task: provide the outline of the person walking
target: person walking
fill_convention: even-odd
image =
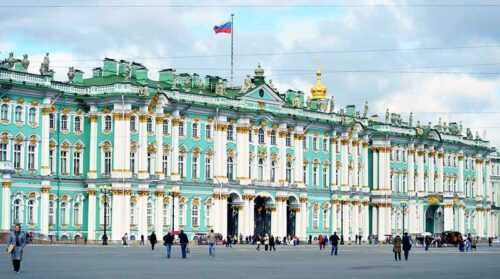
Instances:
[[[166,254],[167,258],[170,258],[171,256],[171,249],[173,244],[174,238],[170,231],[163,237],[164,245],[166,248]]]
[[[157,238],[155,232],[153,231],[150,236],[149,239],[151,246],[152,250],[154,250],[155,245],[157,242]]]
[[[488,246],[491,247],[492,247],[493,238],[491,237],[489,237],[488,240]]]
[[[145,235],[141,234],[141,236],[140,245],[143,246],[145,245],[144,239],[145,241],[144,236]]]
[[[339,238],[335,231],[334,234],[330,236],[330,242],[332,246],[331,252],[331,256],[335,255],[336,257],[338,253],[338,248]]]
[[[430,236],[426,236],[424,241],[425,245],[425,251],[428,251],[429,247],[431,243],[431,239]]]
[[[401,252],[402,240],[400,236],[398,234],[393,241],[393,249],[395,261],[401,261]]]
[[[319,235],[318,238],[319,249],[322,250],[323,246],[323,236],[321,235]]]
[[[264,245],[265,251],[268,251],[269,247],[269,238],[268,234],[265,234],[263,241],[264,239]]]
[[[209,247],[209,256],[215,257],[215,253],[216,237],[214,232],[212,228],[208,234],[207,238]]]
[[[269,244],[270,246],[269,251],[276,251],[275,244],[275,239],[273,235],[271,235],[269,239]]]
[[[179,239],[181,247],[181,254],[183,259],[185,259],[187,256],[187,246],[189,242],[187,235],[185,234],[183,230],[181,230],[179,235]]]
[[[410,236],[409,238],[408,233],[405,232],[402,239],[402,247],[404,254],[405,261],[407,261],[408,260],[409,252],[411,249],[411,245],[412,247]]]
[[[19,273],[20,271],[21,264],[23,253],[24,248],[27,243],[27,237],[25,232],[21,231],[21,224],[16,224],[13,232],[10,233],[8,241],[8,246],[7,251],[11,256],[13,268],[13,272]]]
[[[128,238],[128,234],[126,232],[122,237],[122,244],[123,246],[127,246],[128,245],[127,242]]]

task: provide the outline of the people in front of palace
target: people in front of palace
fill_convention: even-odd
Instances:
[[[333,256],[333,255],[337,256],[338,252],[339,237],[335,231],[334,234],[330,236],[330,242],[332,246],[330,255]]]
[[[488,240],[488,246],[491,247],[492,247],[493,238],[491,237],[489,237]]]
[[[465,250],[465,241],[463,239],[462,235],[459,235],[458,238],[457,243],[458,241],[458,246],[459,252],[464,252]]]
[[[309,245],[313,244],[312,243],[312,235],[309,235],[308,242]]]
[[[21,224],[16,224],[13,232],[11,232],[9,236],[8,243],[7,251],[10,255],[12,260],[13,268],[14,272],[19,273],[20,271],[21,263],[23,255],[23,250],[27,243],[27,237],[25,232],[21,231]]]
[[[226,238],[225,245],[225,247],[232,247],[232,238],[229,234]]]
[[[140,245],[143,246],[145,245],[145,240],[144,242],[145,239],[143,234],[141,234],[140,241]]]
[[[187,235],[185,234],[183,230],[181,230],[179,236],[179,240],[181,247],[181,254],[183,259],[185,259],[187,256],[187,246],[189,242]]]
[[[472,251],[472,238],[470,234],[468,234],[466,239],[465,242],[465,251],[468,252]]]
[[[265,234],[264,238],[263,239],[265,251],[268,251],[269,247],[269,238],[268,234]]]
[[[155,245],[157,242],[157,238],[155,232],[153,231],[149,237],[149,239],[151,246],[152,250],[154,250]]]
[[[214,229],[211,229],[207,236],[207,238],[209,249],[209,256],[215,257],[215,250],[216,240],[216,236],[213,230]]]
[[[409,252],[411,249],[411,245],[412,247],[410,236],[405,232],[402,239],[402,247],[404,255],[405,261],[407,261],[409,256]]]
[[[394,238],[393,243],[393,249],[395,261],[401,261],[401,256],[402,244],[402,240],[400,236],[398,235]]]
[[[321,235],[318,236],[318,241],[319,249],[322,250],[324,246],[324,243],[323,236]]]
[[[431,236],[425,236],[424,245],[425,243],[425,251],[428,251],[430,245],[432,241],[430,237]]]
[[[122,237],[122,244],[123,246],[127,246],[128,245],[127,242],[128,238],[128,234],[126,232]]]
[[[471,247],[472,250],[477,250],[477,245],[479,237],[475,237],[477,238],[472,238],[472,242]]]
[[[276,251],[275,244],[275,239],[273,235],[271,235],[269,239],[269,251]]]
[[[174,238],[173,234],[169,231],[163,238],[165,249],[166,247],[166,254],[167,258],[170,258],[171,256],[171,249],[173,244]]]

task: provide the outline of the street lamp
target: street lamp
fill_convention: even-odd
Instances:
[[[404,236],[405,230],[405,213],[407,206],[407,205],[406,201],[402,201],[401,203],[402,211],[402,230]]]
[[[107,217],[108,219],[107,213],[109,204],[108,203],[108,198],[109,194],[111,191],[111,186],[109,185],[104,185],[98,188],[103,195],[104,207],[104,232],[102,238],[102,245],[108,245],[107,226]]]

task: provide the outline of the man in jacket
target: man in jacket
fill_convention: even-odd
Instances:
[[[174,238],[174,236],[169,232],[163,237],[164,245],[166,248],[166,249],[167,258],[170,258],[171,254],[171,249],[173,244]]]
[[[157,242],[157,238],[155,232],[152,232],[149,238],[151,245],[152,250],[154,250],[155,245]]]
[[[404,257],[406,261],[408,260],[409,252],[411,249],[411,245],[412,247],[410,236],[409,238],[408,233],[404,233],[403,240],[402,238],[402,243],[404,255]]]
[[[207,237],[209,248],[209,256],[215,257],[215,250],[216,240],[216,236],[213,230],[213,229],[208,233]]]
[[[179,235],[179,239],[181,247],[181,250],[182,258],[186,259],[187,247],[189,241],[187,235],[183,232],[185,231],[181,230]]]
[[[332,246],[331,252],[331,256],[335,255],[336,257],[338,252],[338,248],[339,238],[335,231],[334,234],[330,236],[330,242]]]

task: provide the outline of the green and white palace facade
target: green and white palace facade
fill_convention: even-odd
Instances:
[[[77,236],[97,241],[103,236],[105,223],[110,240],[119,240],[126,233],[134,240],[153,231],[160,235],[170,230],[184,230],[190,237],[212,230],[223,235],[248,236],[267,233],[280,237],[296,235],[300,239],[337,232],[347,241],[360,234],[365,241],[372,234],[380,239],[406,231],[415,234],[457,231],[485,238],[499,235],[500,173],[500,156],[491,145],[458,123],[421,123],[410,116],[403,119],[399,114],[387,112],[377,116],[369,113],[367,103],[359,111],[355,106],[337,107],[333,98],[328,96],[318,70],[316,83],[309,93],[291,90],[280,93],[266,77],[261,66],[239,86],[232,86],[219,77],[175,72],[174,68],[160,71],[158,80],[148,79],[148,69],[141,64],[107,58],[86,78],[80,70],[70,68],[67,81],[56,81],[47,55],[41,65],[40,74],[28,73],[29,57],[17,59],[13,55],[0,62],[0,197],[1,231],[9,231],[15,223],[22,223],[23,229],[43,238],[72,239]]]

